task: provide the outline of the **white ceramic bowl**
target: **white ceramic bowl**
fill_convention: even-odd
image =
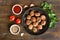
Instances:
[[[12,8],[12,12],[16,15],[18,15],[22,13],[22,8],[22,6],[18,4],[15,4]],[[14,10],[15,5],[16,6],[19,6],[21,9],[21,11],[19,13],[15,13]]]
[[[10,29],[11,34],[16,35],[18,35],[20,32],[20,26],[16,24],[15,24],[11,26]],[[14,33],[12,30],[13,26],[14,28],[15,26],[18,27],[19,31],[18,29],[18,32]]]

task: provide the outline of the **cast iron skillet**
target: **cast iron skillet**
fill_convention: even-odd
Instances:
[[[22,18],[22,25],[29,34],[36,35],[43,34],[46,30],[47,32],[48,27],[49,29],[50,19],[47,13],[39,7],[31,7],[29,8],[25,10],[24,10]],[[42,15],[45,15],[47,19],[45,20],[47,21],[45,26],[44,26],[42,30],[41,30],[36,33],[35,33],[27,28],[27,26],[25,20],[26,22],[26,17],[29,13],[31,10],[39,11]]]

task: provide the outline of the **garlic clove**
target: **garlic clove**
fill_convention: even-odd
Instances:
[[[35,6],[34,4],[30,4],[30,7]]]
[[[27,8],[28,6],[29,5],[25,5],[24,8]]]
[[[25,33],[21,33],[21,36],[25,35],[23,34]]]

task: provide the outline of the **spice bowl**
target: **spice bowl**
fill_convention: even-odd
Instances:
[[[10,33],[14,35],[18,35],[20,32],[20,26],[16,24],[12,24],[14,25],[11,25],[10,29]]]
[[[15,4],[12,8],[12,12],[16,15],[18,15],[22,13],[22,6],[18,4]]]

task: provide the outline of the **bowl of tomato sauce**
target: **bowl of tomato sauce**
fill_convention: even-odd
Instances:
[[[12,12],[16,15],[20,15],[22,12],[22,6],[18,4],[15,4],[12,8]]]

